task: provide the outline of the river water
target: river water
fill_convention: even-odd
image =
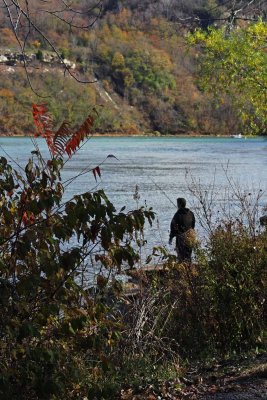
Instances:
[[[260,189],[264,192],[260,201],[262,206],[267,205],[267,139],[259,137],[246,139],[211,137],[206,138],[164,137],[92,137],[65,166],[63,180],[67,180],[86,168],[93,168],[101,163],[101,178],[97,182],[97,188],[103,189],[118,210],[125,205],[128,210],[137,207],[137,201],[133,198],[137,185],[139,196],[138,205],[146,204],[156,212],[158,221],[151,230],[147,229],[147,236],[149,244],[167,244],[169,224],[175,210],[176,197],[185,197],[188,202],[188,206],[194,210],[198,206],[196,198],[191,194],[192,180],[205,192],[213,184],[213,190],[217,192],[216,201],[220,201],[219,193],[223,194],[231,179],[243,189],[258,191]],[[0,138],[0,154],[5,156],[23,166],[34,148],[30,138],[9,138]],[[67,197],[95,188],[96,184],[94,176],[91,171],[79,177],[67,187],[66,193]],[[39,146],[44,155],[48,155],[45,142],[40,139]],[[109,154],[115,156],[106,158]]]

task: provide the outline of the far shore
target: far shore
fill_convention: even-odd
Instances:
[[[211,137],[226,138],[230,138],[237,134],[230,135],[222,134],[208,134],[192,133],[188,133],[166,134],[158,132],[153,132],[134,134],[115,132],[106,133],[102,133],[96,132],[98,133],[93,133],[92,132],[91,137],[156,137],[165,137],[172,138],[176,137],[183,138],[207,138]],[[30,137],[34,138],[34,134],[24,135],[26,134],[6,134],[0,133],[0,137]],[[241,135],[245,138],[251,137],[255,137],[255,135]]]

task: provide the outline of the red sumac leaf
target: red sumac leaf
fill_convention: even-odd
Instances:
[[[90,134],[94,122],[94,118],[90,115],[88,116],[77,131],[73,133],[71,130],[68,122],[64,121],[58,130],[55,132],[53,128],[53,122],[51,117],[45,104],[32,104],[32,112],[35,125],[37,129],[35,136],[36,137],[42,136],[41,137],[45,138],[49,149],[52,154],[62,156],[65,152],[69,157],[76,152],[79,147],[81,142]]]
[[[22,218],[21,222],[26,226],[28,222],[29,218],[28,220],[27,212],[25,211],[22,216]]]
[[[95,167],[92,171],[95,179],[97,181],[96,175],[96,171]]]
[[[92,171],[95,179],[97,182],[97,174],[101,179],[101,174],[100,167],[99,166],[95,167]]]
[[[96,172],[101,179],[101,174],[100,167],[98,166],[94,169],[96,169]]]

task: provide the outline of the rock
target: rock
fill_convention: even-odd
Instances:
[[[0,63],[5,63],[9,60],[8,59],[5,55],[0,55]]]

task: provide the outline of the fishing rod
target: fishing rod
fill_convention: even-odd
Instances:
[[[147,176],[160,191],[160,192],[164,193],[163,194],[176,209],[177,206],[170,198],[164,190],[155,182],[151,176],[146,174]]]

